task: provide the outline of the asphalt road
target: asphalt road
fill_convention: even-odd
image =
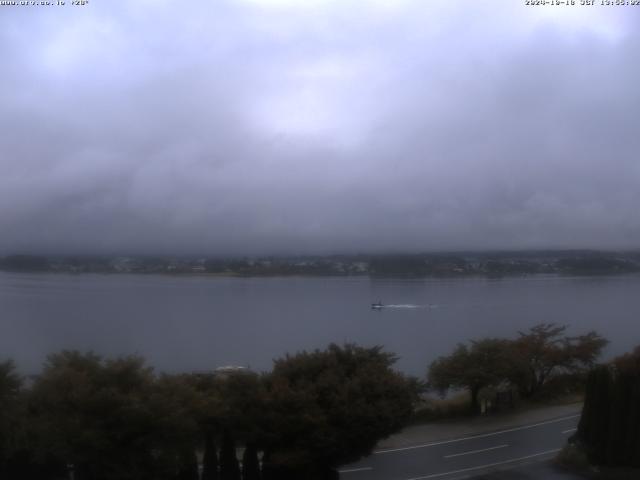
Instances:
[[[530,464],[532,469],[547,468],[539,466],[541,461],[552,459],[566,443],[568,437],[575,431],[580,415],[571,415],[564,417],[492,432],[404,447],[379,450],[361,461],[341,468],[340,473],[341,480],[452,480],[462,478],[509,478],[505,477],[483,476],[488,474],[514,468],[514,472],[525,472]],[[516,477],[520,478],[537,478],[535,477]],[[547,474],[539,478],[547,478]]]

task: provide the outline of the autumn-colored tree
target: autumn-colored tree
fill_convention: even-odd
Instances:
[[[531,328],[526,332],[519,332],[519,336],[512,344],[513,350],[510,362],[512,367],[509,378],[517,386],[521,395],[525,397],[535,396],[556,373],[571,373],[586,372],[595,362],[608,341],[593,331],[583,335],[573,337],[564,335],[567,327],[549,323],[542,323]]]
[[[438,358],[430,365],[428,373],[429,385],[438,390],[443,394],[451,388],[468,389],[470,396],[470,410],[474,413],[480,412],[479,397],[480,390],[485,387],[498,385],[506,379],[510,370],[510,361],[511,345],[507,340],[492,338],[470,342],[469,346],[460,343],[451,355]]]

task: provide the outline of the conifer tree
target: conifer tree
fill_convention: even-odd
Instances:
[[[223,437],[220,458],[220,480],[240,480],[240,469],[236,454],[235,442],[229,430],[225,430]]]
[[[243,461],[242,476],[243,480],[260,480],[260,471],[257,448],[254,443],[250,443],[246,445],[246,447],[243,456]]]
[[[615,412],[610,433],[611,439],[609,446],[611,451],[608,460],[612,465],[640,466],[640,346],[634,352],[619,357],[614,361],[616,378],[616,394],[611,412]]]
[[[609,366],[598,366],[590,372],[587,382],[585,404],[583,408],[583,412],[578,429],[578,435],[587,446],[587,452],[591,461],[598,464],[606,462],[606,447],[608,440],[611,408],[612,375]]]
[[[588,374],[584,407],[576,436],[584,446],[591,463],[598,465],[625,466],[640,466],[640,346],[635,352],[619,357],[610,365],[602,365],[595,368]]]
[[[210,432],[205,433],[205,447],[203,459],[203,465],[202,480],[219,480],[218,465],[218,457],[216,449],[215,436]]]
[[[0,477],[3,477],[3,472],[12,453],[12,443],[11,439],[14,434],[17,427],[16,422],[19,405],[18,399],[20,390],[22,386],[22,380],[15,371],[15,364],[11,361],[0,362]]]
[[[177,480],[199,480],[198,467],[197,458],[194,449],[186,448],[180,452],[180,457],[179,461],[180,469],[177,476]]]

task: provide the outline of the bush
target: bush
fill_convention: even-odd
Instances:
[[[576,444],[568,444],[560,451],[555,459],[555,462],[562,467],[566,469],[583,473],[589,471],[590,471],[590,466],[586,452]]]
[[[583,396],[586,382],[586,374],[582,372],[577,373],[566,373],[557,375],[551,378],[546,384],[544,389],[540,391],[534,400],[543,402],[571,396]]]

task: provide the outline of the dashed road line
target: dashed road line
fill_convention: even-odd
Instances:
[[[558,452],[561,449],[554,449],[518,458],[472,467],[451,471],[410,478],[405,480],[424,480],[467,472],[484,469],[507,464],[521,461]]]
[[[355,468],[351,469],[339,470],[338,472],[342,474],[345,473],[353,473],[365,471],[370,471],[374,469],[371,467],[362,467],[360,468]]]
[[[556,423],[580,417],[580,413],[575,415],[567,416],[552,420],[541,422],[534,424],[522,426],[484,434],[480,434],[456,439],[441,441],[418,445],[388,449],[384,449],[373,452],[373,454],[383,454],[429,447],[454,443],[481,438],[485,438],[502,434],[534,428],[540,426]]]
[[[502,445],[481,449],[465,452],[454,454],[449,455],[445,455],[444,458],[451,458],[468,455],[485,452],[508,447],[509,445],[507,444],[503,444],[505,445]]]

